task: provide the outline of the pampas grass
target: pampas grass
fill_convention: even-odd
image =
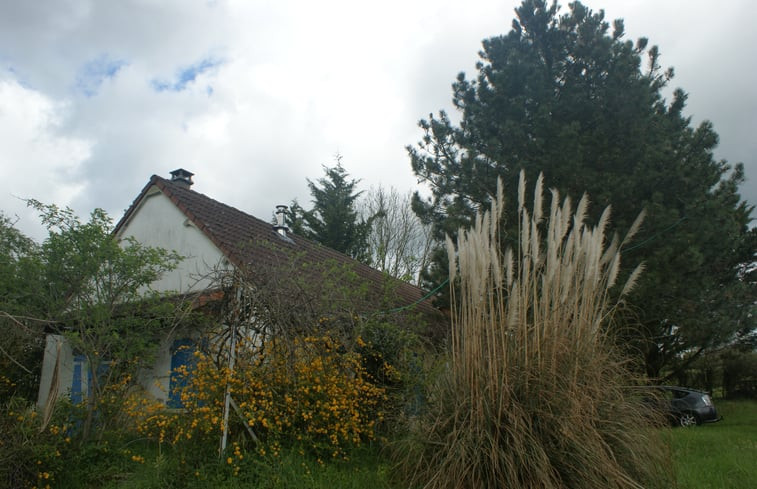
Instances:
[[[414,423],[414,432],[401,447],[401,468],[412,486],[431,488],[616,488],[669,487],[673,482],[668,474],[667,452],[642,403],[626,388],[633,380],[614,350],[605,328],[618,302],[632,287],[641,270],[634,271],[611,305],[610,298],[619,278],[621,241],[605,237],[611,210],[605,210],[595,228],[585,223],[589,199],[584,195],[574,210],[568,197],[560,202],[558,193],[552,189],[548,215],[544,216],[542,177],[536,183],[531,213],[525,201],[526,183],[522,172],[518,192],[519,248],[502,252],[499,228],[504,207],[501,181],[489,211],[478,215],[472,229],[460,229],[456,245],[449,237],[446,243],[448,255],[453,309],[450,347],[439,378],[430,389],[427,412]],[[635,232],[641,223],[641,215],[630,231]]]

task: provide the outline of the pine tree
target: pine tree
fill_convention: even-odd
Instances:
[[[593,12],[578,2],[571,3],[567,13],[559,15],[559,5],[541,0],[526,0],[517,9],[510,33],[484,41],[476,80],[470,80],[461,72],[453,85],[453,104],[462,116],[457,125],[444,112],[419,122],[425,136],[416,147],[408,147],[414,173],[431,187],[432,198],[423,200],[417,193],[412,204],[422,220],[434,223],[437,239],[471,223],[476,210],[487,206],[489,196],[494,194],[497,176],[504,179],[509,197],[508,216],[516,216],[517,175],[522,167],[531,182],[543,171],[546,184],[577,201],[585,191],[592,197],[591,217],[596,219],[599,210],[611,204],[614,228],[622,234],[643,208],[647,216],[642,232],[623,254],[627,270],[644,261],[647,271],[630,302],[635,303],[634,320],[641,324],[640,333],[625,338],[643,355],[648,375],[659,376],[665,367],[682,367],[681,360],[727,340],[747,321],[754,321],[749,305],[755,294],[754,285],[745,283],[739,276],[739,266],[755,259],[755,235],[747,231],[752,209],[739,197],[738,186],[744,179],[743,165],[714,160],[713,151],[719,139],[710,121],[695,127],[683,112],[687,96],[682,89],[675,90],[669,103],[661,93],[673,76],[673,69],[661,70],[659,49],[643,38],[635,42],[625,40],[623,20],[607,23],[603,11]],[[444,251],[438,250],[435,264],[425,276],[433,285],[446,276]],[[503,239],[517,235],[512,227]]]

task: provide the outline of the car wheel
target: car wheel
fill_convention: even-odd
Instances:
[[[685,427],[692,427],[698,425],[698,421],[696,415],[689,413],[681,413],[678,420],[680,426]]]

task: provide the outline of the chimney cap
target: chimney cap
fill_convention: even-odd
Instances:
[[[285,215],[289,206],[283,205],[277,205],[275,214],[277,223],[272,227],[277,233],[280,238],[290,243],[295,243],[286,235],[289,229],[285,222]]]
[[[195,174],[191,172],[182,168],[180,168],[170,172],[171,176],[171,181],[184,187],[185,188],[189,188],[193,184],[192,177]]]

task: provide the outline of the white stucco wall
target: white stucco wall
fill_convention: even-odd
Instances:
[[[48,334],[46,338],[46,344],[38,394],[37,405],[43,409],[51,393],[55,394],[57,399],[70,396],[74,377],[74,355],[68,340],[60,335]],[[161,343],[156,355],[152,368],[141,370],[137,377],[138,384],[144,389],[148,397],[166,403],[169,397],[171,369],[171,348],[174,338],[165,338]],[[82,377],[80,386],[84,399],[87,394],[87,379],[90,374],[88,367],[84,364],[80,373]],[[53,390],[55,380],[57,384]]]
[[[182,293],[206,289],[212,285],[212,279],[209,275],[216,268],[229,266],[220,250],[199,230],[185,216],[166,196],[154,186],[144,198],[130,219],[121,230],[118,236],[121,240],[131,236],[143,245],[157,247],[175,251],[185,257],[176,270],[167,273],[158,281],[153,284],[154,289],[161,292],[169,292],[173,291]]]
[[[162,341],[158,350],[155,355],[155,360],[152,368],[140,371],[137,377],[138,384],[154,399],[164,403],[168,400],[170,388],[171,362],[171,353],[170,348],[174,338],[166,338]]]

